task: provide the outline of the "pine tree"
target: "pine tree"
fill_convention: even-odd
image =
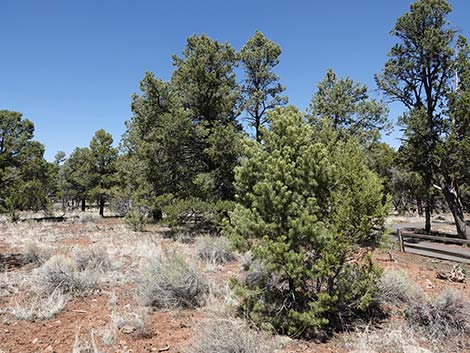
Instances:
[[[104,208],[106,201],[110,198],[113,188],[116,184],[116,161],[118,153],[117,149],[112,146],[113,142],[112,134],[107,133],[105,130],[101,129],[96,131],[89,145],[88,176],[90,183],[90,188],[88,191],[88,196],[92,199],[97,200],[99,207],[99,215],[104,217]]]
[[[33,140],[34,134],[34,125],[30,120],[22,118],[22,114],[17,112],[2,110],[0,112],[0,212],[9,212],[11,218],[16,220],[18,210],[34,210],[45,209],[48,205],[48,201],[47,197],[49,192],[51,171],[51,166],[43,159],[44,151],[44,146],[38,142]]]
[[[312,98],[309,109],[309,121],[314,125],[328,124],[335,130],[339,132],[338,136],[353,135],[357,137],[365,147],[369,148],[379,141],[381,134],[390,130],[391,127],[387,119],[388,109],[383,103],[369,98],[367,86],[356,83],[351,79],[347,77],[338,78],[333,70],[329,69],[326,74],[325,78],[317,85],[317,91]]]
[[[321,134],[316,134],[304,119],[303,114],[293,107],[279,108],[269,114],[270,127],[263,132],[263,142],[246,141],[245,155],[236,171],[236,187],[239,203],[230,215],[231,223],[227,229],[238,248],[251,250],[254,261],[262,264],[263,271],[256,274],[248,272],[246,281],[235,283],[236,293],[241,297],[241,310],[252,320],[261,326],[294,336],[313,336],[320,328],[337,326],[370,309],[378,272],[375,266],[366,258],[354,257],[354,250],[357,246],[374,244],[379,240],[371,227],[383,225],[388,206],[382,204],[382,186],[378,176],[367,168],[361,146],[351,138],[333,142],[331,137],[337,133],[327,127]]]
[[[240,57],[245,73],[245,77],[242,88],[242,93],[244,101],[243,106],[248,115],[247,120],[251,126],[255,129],[255,136],[257,141],[261,141],[261,128],[267,122],[266,118],[268,112],[277,106],[281,106],[287,104],[287,97],[281,95],[286,88],[279,81],[279,77],[272,71],[279,63],[279,57],[281,54],[281,50],[280,46],[265,37],[260,31],[256,31],[253,37],[249,39],[240,52]]]

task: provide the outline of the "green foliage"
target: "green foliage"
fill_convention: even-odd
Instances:
[[[287,103],[287,97],[281,95],[286,88],[279,83],[279,78],[272,70],[278,65],[281,52],[280,46],[268,39],[261,32],[256,31],[253,37],[249,39],[240,52],[240,57],[245,73],[245,79],[242,87],[243,107],[248,114],[247,119],[249,123],[255,130],[256,141],[261,141],[261,128],[267,121],[267,112],[278,106],[283,105]]]
[[[388,210],[388,204],[382,205],[382,187],[379,177],[367,168],[361,146],[352,139],[338,140],[328,138],[336,132],[327,129],[319,134],[314,132],[297,109],[290,107],[277,110],[270,114],[270,130],[264,131],[262,143],[246,141],[245,155],[236,171],[236,186],[239,203],[230,215],[231,222],[227,229],[239,249],[252,249],[253,259],[263,263],[266,271],[257,281],[234,284],[241,301],[241,310],[252,320],[261,326],[294,336],[311,336],[327,325],[335,326],[346,320],[371,308],[373,294],[379,271],[369,260],[353,257],[354,249],[360,245],[375,245],[379,240],[372,227],[382,225]]]
[[[170,224],[185,224],[188,216],[197,213],[195,224],[204,223],[210,229],[216,229],[213,218],[218,219],[218,202],[222,200],[232,200],[234,195],[233,180],[233,171],[240,153],[240,128],[236,122],[236,113],[240,94],[233,70],[236,64],[236,52],[227,44],[222,44],[204,35],[189,37],[182,57],[174,56],[172,61],[176,67],[170,82],[161,81],[151,73],[147,73],[140,84],[142,94],[133,96],[132,105],[133,117],[127,124],[127,130],[122,144],[123,156],[119,159],[120,190],[138,207],[147,209],[150,216],[159,221],[165,213]]]
[[[169,225],[174,227],[183,226],[192,231],[199,233],[204,233],[219,234],[223,225],[227,222],[229,213],[234,207],[234,203],[230,201],[219,200],[212,202],[205,201],[197,198],[190,198],[188,199],[176,199],[164,207],[163,208],[165,216],[165,222]]]
[[[333,70],[329,69],[326,74],[325,78],[317,85],[317,91],[313,97],[310,104],[310,113],[309,120],[315,126],[326,124],[330,125],[333,129],[339,132],[339,136],[355,135],[363,145],[368,147],[379,140],[381,133],[389,131],[391,127],[387,119],[388,109],[384,104],[368,97],[367,86],[355,83],[349,78],[338,78]]]
[[[52,166],[44,160],[43,156],[44,152],[44,146],[38,142],[33,140],[34,132],[34,126],[32,122],[22,118],[22,114],[16,112],[1,110],[0,113],[0,212],[8,212],[12,219],[16,220],[18,216],[16,211],[23,210],[34,210],[45,209],[48,204],[47,196],[50,190]]]
[[[105,203],[109,198],[112,192],[112,188],[116,185],[116,169],[117,149],[112,146],[113,142],[112,135],[101,129],[95,133],[90,143],[89,150],[89,159],[87,169],[90,189],[87,192],[89,198],[96,200],[100,206],[99,214],[103,216]]]

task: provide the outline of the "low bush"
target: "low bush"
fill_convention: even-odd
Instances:
[[[105,272],[111,268],[111,262],[109,258],[108,253],[102,248],[95,246],[87,248],[78,248],[74,249],[73,253],[73,257],[77,265],[79,271],[89,270],[100,271]]]
[[[217,264],[221,264],[233,261],[237,258],[231,250],[231,242],[225,237],[218,237],[204,236],[199,238],[196,242],[196,246],[197,256],[202,260]]]
[[[390,326],[380,330],[371,331],[368,329],[355,335],[352,343],[348,344],[351,353],[409,353],[413,352],[420,353],[432,353],[420,346],[416,339],[413,331],[408,327],[399,326],[394,328]]]
[[[379,282],[378,299],[380,303],[392,305],[402,305],[404,304],[409,305],[413,303],[421,302],[425,299],[425,295],[421,288],[402,271],[392,270],[385,270]]]
[[[24,258],[27,263],[41,264],[47,261],[51,257],[52,253],[51,249],[48,249],[42,246],[35,242],[29,241],[26,242],[23,250],[23,254]]]
[[[146,213],[142,210],[136,207],[132,207],[127,213],[125,217],[125,221],[127,225],[132,231],[137,232],[143,232],[147,223],[147,217]]]
[[[194,307],[201,306],[204,302],[206,297],[209,292],[209,286],[206,280],[193,265],[188,264],[183,257],[172,253],[165,258],[158,258],[150,260],[142,269],[143,276],[139,291],[140,297],[145,305],[161,308],[190,307]]]
[[[62,311],[69,299],[67,296],[59,292],[54,292],[45,298],[39,297],[34,297],[28,300],[24,300],[19,302],[17,301],[14,306],[8,308],[9,313],[17,319],[22,320],[34,321],[37,320],[47,320],[53,317]]]
[[[422,303],[416,303],[409,308],[408,313],[408,318],[411,324],[421,328],[425,335],[432,339],[441,339],[453,336],[461,335],[470,333],[470,303],[466,301],[465,294],[451,289],[446,289],[438,297],[426,301]]]
[[[95,287],[97,282],[95,274],[90,271],[84,271],[80,272],[76,262],[72,259],[63,255],[55,255],[48,260],[44,265],[37,269],[38,283],[41,289],[48,293],[59,292],[64,294],[69,293],[76,295],[83,294]]]
[[[118,311],[113,311],[111,315],[112,327],[119,330],[123,329],[129,331],[125,333],[131,333],[137,337],[147,337],[151,336],[151,332],[150,328],[147,324],[147,311],[143,308],[137,308],[127,305],[124,310]]]
[[[279,345],[272,336],[248,329],[242,322],[235,320],[220,319],[211,321],[200,326],[196,335],[196,339],[189,349],[189,353],[271,353],[278,349]]]

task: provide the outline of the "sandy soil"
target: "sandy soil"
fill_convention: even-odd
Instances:
[[[81,222],[77,220],[60,223],[42,223],[0,224],[0,254],[22,252],[30,241],[51,249],[53,253],[69,254],[76,248],[99,246],[105,248],[115,265],[106,278],[92,294],[72,299],[66,304],[64,310],[51,319],[34,321],[20,320],[9,313],[8,308],[21,301],[34,284],[34,266],[30,265],[0,273],[0,353],[71,352],[75,339],[89,340],[93,337],[103,352],[185,352],[194,337],[194,328],[212,316],[217,314],[229,297],[227,283],[230,277],[240,275],[240,261],[226,265],[198,264],[200,268],[214,284],[215,294],[206,307],[188,310],[151,310],[146,314],[146,334],[128,333],[117,330],[111,346],[104,345],[102,337],[112,320],[112,313],[139,306],[135,293],[135,279],[139,274],[140,262],[144,259],[166,251],[175,251],[194,259],[195,249],[193,244],[187,244],[163,238],[161,229],[154,227],[144,233],[133,233],[127,230],[120,219],[110,218]],[[435,278],[438,272],[450,270],[454,264],[391,250],[392,262],[386,250],[375,252],[374,259],[383,268],[403,270],[431,296],[437,295],[446,287],[463,290],[470,301],[470,287],[465,283],[454,283]],[[347,336],[338,335],[325,343],[295,341],[285,338],[286,343],[280,352],[300,353],[317,352],[323,353],[346,352],[345,341]]]

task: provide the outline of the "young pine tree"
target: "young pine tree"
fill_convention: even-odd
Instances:
[[[269,114],[270,128],[263,131],[263,142],[246,141],[245,155],[236,171],[235,185],[239,203],[231,214],[231,225],[226,229],[240,249],[251,249],[253,262],[261,264],[262,271],[248,273],[245,281],[232,283],[241,300],[241,310],[251,320],[261,326],[287,335],[310,337],[326,327],[342,326],[358,314],[367,312],[373,306],[373,295],[379,272],[367,256],[362,257],[354,253],[358,246],[376,244],[378,238],[372,227],[382,225],[389,206],[382,204],[382,186],[378,177],[367,168],[361,146],[356,141],[344,139],[335,141],[331,138],[336,132],[325,126],[325,131],[314,139],[313,129],[295,107],[277,109]]]

